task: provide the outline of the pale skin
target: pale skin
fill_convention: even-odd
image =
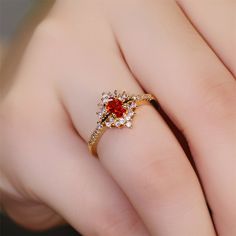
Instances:
[[[28,228],[39,230],[53,227],[66,221],[84,235],[119,236],[123,235],[154,236],[215,236],[236,236],[236,55],[235,1],[216,0],[198,1],[130,0],[126,1],[90,0],[58,0],[48,15],[36,29],[24,54],[18,69],[8,87],[1,87],[0,114],[1,190],[2,204],[6,212],[18,223]],[[160,115],[152,106],[144,105],[137,110],[132,129],[109,129],[100,140],[98,147],[98,160],[88,152],[87,142],[96,124],[97,104],[103,91],[114,91],[114,89],[123,90],[133,94],[148,92],[156,96],[163,109],[185,136],[189,144],[196,167],[197,175],[181,146]]]

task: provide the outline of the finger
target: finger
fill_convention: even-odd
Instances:
[[[109,171],[127,195],[134,206],[147,226],[152,235],[173,235],[177,232],[182,235],[214,235],[211,222],[200,186],[191,166],[177,142],[164,123],[154,110],[149,108],[143,108],[137,115],[139,119],[137,118],[132,131],[122,130],[108,130],[100,142],[98,149],[100,159],[102,163]],[[85,110],[79,109],[75,101],[78,100],[82,101],[84,95],[78,96],[82,91],[78,89],[73,90],[73,88],[83,88],[78,84],[71,83],[70,87],[64,88],[64,100],[67,108],[79,133],[84,135],[85,140],[88,141],[88,137],[91,131],[90,118],[81,123],[79,122],[81,116],[86,114],[91,117],[92,111],[92,104]],[[113,66],[106,61],[105,65],[111,68],[116,75],[120,74],[119,78],[125,78]],[[126,78],[123,87],[130,91],[134,91],[133,86],[129,87]],[[109,85],[109,81],[110,75],[104,82],[104,87]],[[107,70],[103,75],[99,76],[99,82],[107,74]],[[97,87],[98,91],[94,94],[99,94],[103,87]],[[89,104],[84,100],[86,104],[82,103],[81,107]],[[111,87],[116,84],[112,80]],[[96,76],[98,79],[98,74],[96,71]],[[171,223],[172,227],[168,228]]]
[[[178,2],[189,18],[214,50],[215,52],[222,60],[232,73],[236,76],[236,57],[235,53],[236,49],[236,19],[235,15],[236,7],[236,1],[225,1],[217,0],[213,2],[208,0],[206,1],[196,1],[178,0]]]
[[[235,221],[236,213],[236,189],[233,185],[236,181],[236,161],[235,156],[236,124],[236,86],[235,81],[231,75],[192,27],[173,1],[147,1],[149,2],[140,1],[134,7],[117,4],[116,9],[123,9],[111,12],[114,30],[129,66],[144,88],[157,96],[163,108],[185,134],[189,143],[202,180],[218,231],[223,234],[232,235],[236,233]],[[116,12],[121,12],[120,16]]]
[[[110,130],[105,133],[99,144],[99,156],[103,165],[107,168],[129,198],[152,235],[214,235],[213,228],[199,183],[193,170],[182,150],[169,130],[154,109],[150,107],[140,108],[133,130]],[[61,77],[58,85],[63,102],[79,134],[87,141],[93,129],[96,125],[96,104],[102,91],[107,91],[117,89],[125,89],[131,93],[142,93],[142,90],[132,77],[122,59],[111,35],[110,28],[96,17],[96,28],[92,20],[80,22],[76,21],[77,29],[73,35],[74,39],[70,41],[72,36],[67,30],[63,42],[67,44],[66,53],[72,60],[63,68],[70,73],[65,77],[70,78],[69,82]],[[83,7],[83,13],[79,11],[78,15],[84,14],[97,16],[97,12],[93,13],[94,8],[88,12]],[[57,48],[61,48],[59,41],[52,49],[52,55],[56,54]],[[67,18],[69,24],[75,23]]]
[[[129,202],[113,180],[109,177],[101,167],[99,162],[88,155],[87,147],[83,144],[83,147],[75,142],[76,147],[69,146],[67,150],[59,150],[60,152],[56,155],[64,155],[60,163],[52,163],[51,169],[55,165],[57,165],[57,171],[49,176],[50,180],[40,188],[40,192],[45,201],[58,212],[80,232],[85,235],[136,235],[145,236],[149,235],[140,219]],[[54,184],[56,182],[60,183],[57,185]],[[70,151],[73,147],[74,151]],[[52,184],[55,186],[52,188]]]
[[[118,186],[104,170],[97,159],[93,158],[88,154],[87,147],[72,129],[63,111],[59,106],[58,102],[51,99],[52,90],[44,92],[43,98],[41,92],[43,87],[39,86],[33,89],[31,99],[22,99],[22,90],[16,89],[8,99],[8,110],[9,108],[9,98],[13,104],[16,98],[17,105],[10,105],[11,115],[5,124],[8,128],[10,125],[12,129],[2,129],[5,135],[4,141],[4,147],[9,147],[10,149],[7,155],[8,161],[5,169],[10,167],[14,168],[13,181],[20,191],[21,195],[31,203],[25,204],[25,209],[20,200],[16,210],[26,217],[17,221],[33,229],[43,229],[58,224],[61,220],[56,213],[60,215],[76,229],[84,235],[108,235],[106,236],[135,235],[145,236],[149,235],[136,212]],[[41,101],[47,99],[47,105]],[[44,116],[38,116],[35,114],[44,114]],[[46,206],[52,209],[51,211],[47,210]],[[17,154],[17,158],[12,158]],[[40,76],[35,79],[41,78],[41,74]]]
[[[6,213],[8,217],[12,220],[17,224],[28,230],[37,231],[43,231],[63,225],[68,224],[65,220],[53,210],[49,207],[39,203],[35,204],[35,202],[23,201],[25,200],[15,198],[10,195],[1,193],[1,203],[2,211]]]

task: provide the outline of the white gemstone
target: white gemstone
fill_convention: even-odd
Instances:
[[[126,127],[131,128],[132,127],[132,123],[129,121],[127,122],[126,123]]]
[[[119,120],[121,125],[123,125],[125,123],[125,119],[124,118],[120,118],[120,120]]]
[[[133,117],[134,113],[132,110],[128,112],[128,116]]]
[[[106,120],[105,125],[110,128],[112,124],[111,122],[107,121]]]
[[[111,127],[114,121],[114,118],[112,117],[110,117],[105,123],[107,127]]]
[[[120,101],[124,101],[124,100],[120,94],[118,97],[118,98]]]
[[[126,115],[125,119],[128,121],[131,120],[131,116],[127,115]]]
[[[101,99],[103,104],[107,103],[110,99],[110,96],[109,95],[105,93],[106,94],[103,94]]]
[[[103,106],[101,110],[101,114],[102,112],[103,114],[106,112],[106,108]]]
[[[115,122],[116,127],[119,127],[121,124],[119,120]]]
[[[134,102],[133,102],[130,104],[130,108],[134,108],[138,105]]]
[[[112,117],[110,117],[109,120],[110,123],[113,123],[114,122],[114,118]]]
[[[109,101],[111,100],[107,97],[107,98],[102,99],[103,104],[105,104]]]
[[[124,93],[122,95],[122,99],[125,100],[126,100],[128,96],[126,95],[128,94]]]
[[[125,118],[127,121],[131,120],[132,116],[133,118],[134,112],[133,111],[129,111]]]
[[[103,105],[101,109],[99,112],[97,112],[99,118],[102,118],[103,116],[106,112],[106,109]]]
[[[101,123],[98,123],[97,128],[99,130],[103,127]]]
[[[108,117],[110,118],[105,121],[105,125],[108,127],[112,127],[113,124],[114,126],[114,118],[112,117]]]
[[[102,99],[109,98],[108,94],[103,94],[102,97]]]
[[[102,118],[102,114],[103,116],[102,112],[99,112],[97,113],[99,118]]]

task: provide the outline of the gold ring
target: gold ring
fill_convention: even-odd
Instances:
[[[156,100],[154,96],[150,94],[134,95],[129,95],[124,91],[120,93],[115,89],[114,93],[108,92],[109,93],[102,92],[101,102],[97,105],[99,106],[99,110],[97,114],[99,118],[98,120],[96,129],[92,133],[90,139],[88,143],[88,147],[90,151],[93,155],[97,156],[97,146],[98,142],[103,134],[106,130],[106,129],[115,127],[116,128],[124,128],[122,127],[132,128],[132,121],[136,113],[135,112],[136,108],[144,104],[150,104],[151,100]]]

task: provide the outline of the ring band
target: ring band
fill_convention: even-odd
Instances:
[[[97,114],[99,118],[96,129],[92,133],[88,145],[89,151],[95,156],[97,156],[97,146],[98,142],[103,134],[107,128],[121,128],[123,127],[132,128],[132,120],[136,113],[135,112],[136,108],[144,104],[150,104],[151,101],[156,100],[154,96],[150,94],[134,95],[130,95],[125,92],[119,93],[115,89],[114,93],[108,92],[109,93],[102,92],[101,102],[97,105],[99,106],[99,111]]]

